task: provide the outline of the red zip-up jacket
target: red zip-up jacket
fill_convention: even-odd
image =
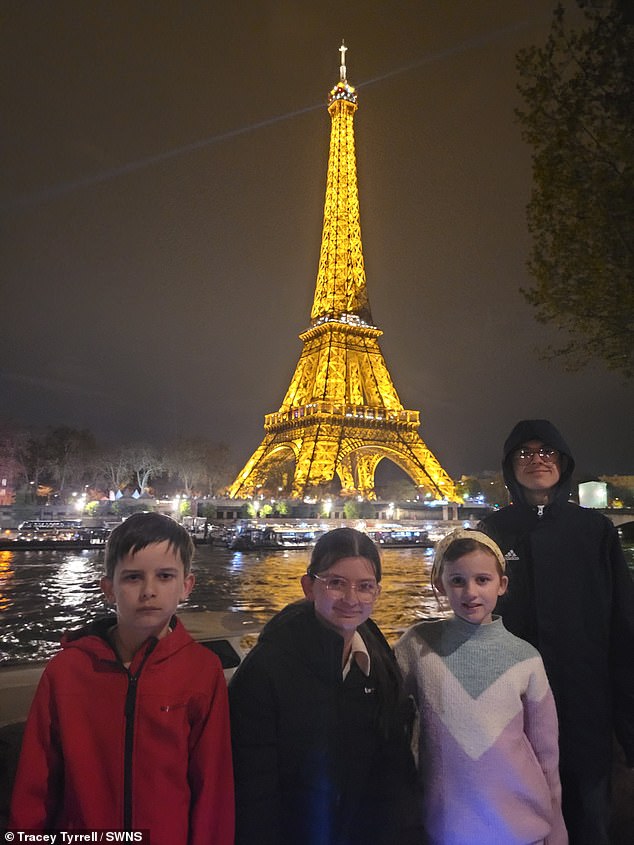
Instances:
[[[98,621],[80,633],[63,638],[63,650],[50,660],[40,681],[27,722],[11,804],[10,827],[17,829],[54,830],[93,829],[150,830],[151,845],[233,845],[234,831],[233,781],[227,691],[219,658],[191,638],[180,621],[174,620],[173,631],[160,640],[150,639],[136,655],[128,670],[121,664],[105,636],[114,619]]]

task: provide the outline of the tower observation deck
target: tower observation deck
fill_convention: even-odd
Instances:
[[[299,336],[304,345],[293,378],[278,411],[264,416],[265,437],[230,487],[231,497],[250,497],[263,493],[277,496],[281,490],[295,498],[340,492],[375,499],[374,475],[379,462],[385,458],[397,465],[410,477],[421,493],[431,493],[434,498],[457,499],[452,481],[419,435],[419,411],[403,409],[377,341],[383,332],[374,325],[369,304],[362,247],[353,120],[357,107],[357,91],[347,82],[346,48],[342,43],[340,77],[328,97],[328,110],[332,119],[321,249],[310,326]]]

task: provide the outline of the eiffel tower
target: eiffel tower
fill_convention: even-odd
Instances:
[[[322,242],[310,327],[299,336],[304,345],[295,373],[279,410],[264,417],[265,437],[229,489],[230,497],[250,497],[263,492],[276,495],[280,488],[290,490],[291,497],[323,496],[333,491],[333,480],[338,476],[342,496],[356,495],[375,500],[374,475],[379,462],[386,457],[408,474],[422,494],[430,492],[434,498],[456,499],[453,482],[418,434],[420,412],[403,409],[377,341],[383,332],[373,324],[367,292],[361,237],[353,121],[357,106],[356,90],[348,83],[345,61],[346,46],[341,45],[340,79],[330,93],[327,107],[332,119]]]

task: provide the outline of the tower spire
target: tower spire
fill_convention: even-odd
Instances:
[[[345,83],[347,80],[347,73],[345,59],[345,54],[348,49],[345,45],[343,38],[342,43],[339,51],[341,55],[340,74],[340,81]]]
[[[370,325],[372,320],[367,292],[362,246],[353,119],[357,108],[357,97],[355,89],[346,79],[345,52],[348,48],[342,42],[341,53],[340,79],[328,95],[328,110],[332,118],[322,238],[315,293],[311,316],[313,325],[327,318],[339,319],[343,315],[352,315]]]
[[[455,500],[454,484],[418,434],[419,412],[403,409],[377,341],[383,332],[373,324],[368,298],[361,237],[353,121],[357,106],[357,94],[347,80],[345,54],[348,48],[342,42],[340,77],[328,97],[328,110],[332,119],[321,249],[310,326],[299,336],[304,346],[289,387],[278,411],[265,416],[265,437],[230,488],[230,496],[249,497],[265,491],[278,496],[281,489],[295,497],[336,492],[335,478],[339,480],[342,495],[360,494],[369,499],[375,498],[374,473],[381,460],[387,458],[407,473],[421,492],[429,492],[436,498]]]

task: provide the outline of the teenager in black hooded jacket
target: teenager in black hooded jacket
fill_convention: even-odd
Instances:
[[[381,570],[379,553],[369,537],[351,528],[339,528],[325,534],[315,545],[307,574],[301,578],[306,600],[289,605],[266,625],[254,647],[231,680],[229,689],[236,793],[236,845],[423,845],[409,730],[412,710],[402,691],[400,673],[387,642],[369,616],[380,589]]]
[[[479,526],[497,542],[506,556],[509,588],[496,607],[509,631],[533,644],[540,651],[556,701],[560,727],[560,768],[564,816],[572,845],[608,845],[609,796],[613,731],[623,748],[629,766],[634,766],[634,584],[628,570],[615,527],[603,514],[568,502],[574,463],[570,450],[558,430],[547,420],[523,420],[514,427],[504,446],[503,473],[513,504],[486,517]]]

